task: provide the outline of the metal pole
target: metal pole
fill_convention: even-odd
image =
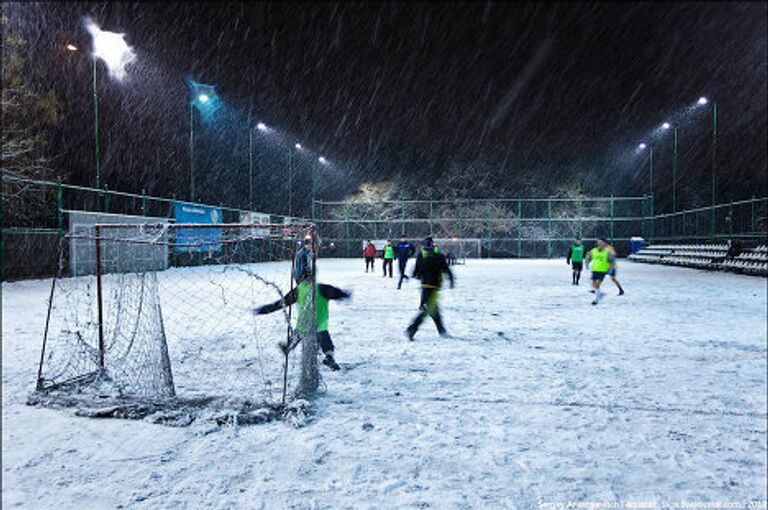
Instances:
[[[548,258],[551,258],[552,254],[551,245],[551,200],[549,197],[547,200],[547,250]]]
[[[488,254],[488,258],[491,258],[492,236],[492,223],[491,219],[492,213],[492,202],[489,200],[487,203],[487,213],[488,235],[488,245],[487,250]]]
[[[650,219],[650,227],[649,240],[652,240],[654,236],[654,228],[655,224],[654,211],[653,179],[653,149],[649,145],[649,179],[650,201],[649,207]]]
[[[756,218],[755,199],[755,195],[752,196],[751,209],[751,231],[752,233],[756,232]]]
[[[292,177],[293,179],[292,170],[292,150],[289,146],[288,157],[288,170],[289,174],[288,187],[288,216],[292,218]]]
[[[716,193],[716,157],[717,135],[717,106],[716,102],[713,102],[712,131],[712,148],[711,152],[712,160],[711,162],[712,166],[712,175],[711,192],[712,196],[711,202],[712,206],[711,217],[711,235],[714,239],[715,229],[715,215]]]
[[[405,236],[405,204],[401,202],[401,236]]]
[[[611,245],[615,244],[614,243],[614,199],[613,195],[611,195],[610,200],[610,235]]]
[[[194,103],[190,101],[189,129],[190,155],[190,201],[194,202],[195,200],[194,166],[194,146],[193,113]]]
[[[517,252],[518,258],[521,258],[522,224],[522,204],[521,200],[518,200],[518,213],[517,217],[518,229]]]
[[[675,215],[676,211],[676,179],[677,169],[678,147],[678,129],[679,128],[675,127],[673,132],[674,148],[673,157],[672,180],[672,210],[673,214],[672,219],[672,233],[673,239],[676,232],[675,223],[677,219]]]
[[[457,203],[458,217],[458,226],[457,237],[463,237],[461,236],[462,230],[462,207],[460,199]]]
[[[433,225],[432,221],[433,211],[433,203],[432,199],[430,199],[429,204],[429,228],[430,236],[434,235],[433,234]]]
[[[579,192],[577,206],[578,210],[579,224],[578,232],[580,239],[583,235],[583,225],[582,202],[582,197],[580,193]]]
[[[249,127],[249,207],[252,211],[254,207],[253,204],[253,129]]]
[[[311,216],[314,222],[315,216],[315,207],[316,185],[317,160],[315,160],[312,167],[311,184],[312,199],[311,208]]]
[[[63,236],[63,189],[61,181],[61,178],[58,178],[57,183],[57,212],[58,234],[58,239],[60,243]]]
[[[95,256],[97,287],[97,299],[98,321],[98,338],[99,360],[99,366],[102,370],[105,365],[104,352],[105,352],[103,328],[103,305],[102,301],[103,297],[102,284],[101,251],[101,241],[100,234],[101,228],[96,225],[95,230],[96,235],[95,246],[96,253]]]
[[[105,184],[104,186],[105,198],[104,202],[105,206],[105,212],[109,213],[109,193],[108,186]]]
[[[93,79],[93,89],[94,111],[94,129],[95,151],[96,177],[96,188],[101,189],[100,180],[100,162],[99,139],[99,125],[98,104],[97,81],[97,61],[95,57],[92,59]]]
[[[141,207],[143,216],[146,216],[147,203],[147,199],[145,189],[142,189],[142,205]]]

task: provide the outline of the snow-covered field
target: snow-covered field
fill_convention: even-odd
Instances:
[[[577,500],[594,508],[616,503],[655,502],[658,507],[673,507],[680,502],[759,503],[751,508],[766,508],[766,279],[621,262],[619,276],[628,294],[617,298],[612,282],[606,282],[607,298],[592,308],[585,278],[580,287],[570,285],[570,271],[563,261],[472,261],[456,268],[457,288],[443,292],[443,311],[452,339],[440,339],[428,321],[411,344],[402,335],[419,302],[415,282],[396,290],[396,281],[363,272],[363,261],[321,260],[320,281],[354,290],[353,302],[331,304],[331,331],[337,346],[337,360],[348,368],[339,373],[322,372],[328,390],[316,402],[316,415],[304,428],[293,428],[284,422],[245,427],[219,427],[207,422],[178,429],[139,421],[86,419],[67,412],[24,405],[34,385],[50,281],[3,283],[3,464],[3,508],[554,508]]]

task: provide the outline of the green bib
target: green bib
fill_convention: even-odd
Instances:
[[[303,332],[308,332],[311,328],[311,314],[312,300],[310,299],[312,284],[305,281],[298,285],[297,290],[297,314],[296,331]],[[329,316],[328,300],[319,293],[319,285],[316,285],[316,332],[328,331]]]
[[[394,251],[392,246],[388,244],[385,248],[384,258],[387,259],[393,259],[394,257]]]
[[[571,258],[572,262],[578,263],[583,262],[584,258],[585,250],[584,245],[577,245],[573,244],[571,248]]]
[[[606,248],[601,251],[596,247],[591,250],[592,266],[592,272],[607,272],[610,268],[610,264],[608,259],[609,250]]]

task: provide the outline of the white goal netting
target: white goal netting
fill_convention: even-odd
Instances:
[[[290,327],[298,310],[290,306],[264,316],[253,313],[258,306],[279,301],[295,286],[291,270],[298,242],[308,235],[314,247],[317,237],[311,225],[260,225],[259,229],[241,225],[177,225],[161,223],[80,224],[72,228],[62,244],[61,270],[52,287],[44,340],[39,367],[36,398],[38,402],[104,405],[126,402],[178,408],[179,402],[214,403],[216,407],[259,409],[283,405],[294,396],[309,397],[318,387],[317,351],[312,297],[302,310],[312,318],[309,330],[299,334]],[[310,284],[314,285],[314,262],[312,258]]]

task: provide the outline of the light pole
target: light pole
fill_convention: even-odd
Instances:
[[[193,96],[189,104],[189,143],[190,165],[190,201],[195,202],[195,157],[194,144],[195,140],[194,125],[194,109],[197,108],[201,113],[208,113],[212,112],[217,101],[214,85],[207,85],[190,81],[189,84],[193,92]]]
[[[639,149],[643,150],[647,148],[649,151],[649,187],[650,197],[649,212],[651,217],[650,234],[649,238],[652,239],[653,237],[653,230],[654,222],[653,218],[654,210],[653,178],[653,148],[645,143],[639,143]]]
[[[674,215],[676,212],[676,178],[677,170],[678,148],[678,128],[676,125],[672,127],[669,122],[665,122],[661,125],[664,130],[673,129],[673,151],[672,174],[672,211],[673,215],[672,220],[672,235],[675,236],[675,219]]]
[[[312,178],[311,183],[312,198],[311,207],[311,215],[314,222],[315,216],[315,207],[316,185],[316,176],[318,164],[319,163],[327,166],[328,162],[323,156],[319,156],[315,162],[313,166]]]
[[[252,211],[254,208],[254,186],[253,182],[254,166],[254,133],[253,129],[249,129],[249,207]],[[256,127],[260,131],[265,132],[269,130],[263,122],[259,122]]]
[[[86,19],[85,26],[92,38],[92,75],[94,110],[94,129],[96,184],[97,189],[101,189],[100,162],[99,133],[98,99],[97,82],[97,59],[101,59],[107,66],[111,77],[121,83],[126,76],[125,67],[136,59],[136,55],[124,40],[125,34],[101,30],[99,26],[90,19]],[[77,46],[68,43],[65,48],[70,51],[77,51]]]

